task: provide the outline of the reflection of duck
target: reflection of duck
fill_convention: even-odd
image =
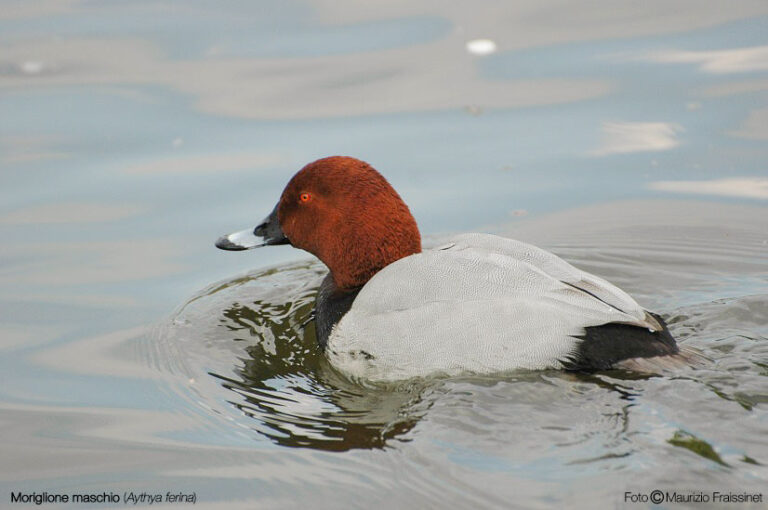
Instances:
[[[627,294],[603,279],[577,269],[551,253],[524,243],[486,234],[463,234],[434,250],[422,251],[418,227],[404,202],[384,178],[368,164],[350,157],[330,157],[308,164],[290,180],[273,212],[257,228],[220,238],[216,246],[229,250],[242,250],[266,245],[290,244],[314,254],[331,270],[321,286],[316,303],[317,337],[332,365],[351,375],[376,380],[393,380],[433,374],[490,373],[517,369],[602,369],[614,367],[652,369],[688,361],[695,355],[681,351],[660,317],[644,310]]]
[[[402,436],[416,424],[429,406],[428,402],[422,400],[423,385],[394,388],[364,388],[346,379],[330,368],[317,348],[302,342],[302,320],[310,313],[314,292],[304,291],[273,296],[271,302],[260,298],[249,305],[234,303],[222,311],[221,325],[233,332],[247,330],[260,341],[250,341],[241,365],[234,367],[234,375],[210,372],[226,388],[238,395],[229,402],[246,415],[255,419],[257,431],[279,445],[338,451],[359,448],[382,448],[389,440]],[[286,277],[299,270],[295,268],[286,268]]]

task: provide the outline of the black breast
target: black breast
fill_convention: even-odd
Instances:
[[[348,291],[337,289],[329,273],[322,282],[317,294],[315,308],[315,318],[317,338],[320,347],[324,349],[327,343],[328,338],[334,325],[342,318],[351,307],[355,299],[361,288],[359,288]]]

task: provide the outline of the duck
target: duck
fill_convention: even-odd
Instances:
[[[527,243],[485,233],[463,233],[432,249],[423,249],[418,225],[405,202],[380,172],[362,160],[346,156],[330,156],[307,164],[290,179],[271,213],[255,227],[220,237],[214,245],[222,250],[239,251],[274,245],[290,245],[315,255],[329,270],[317,291],[314,314],[317,344],[334,368],[350,377],[372,381],[394,381],[435,376],[481,375],[532,370],[592,371],[618,369],[644,371],[695,364],[695,352],[679,347],[661,316],[643,309],[630,295],[602,278],[579,269],[554,254]]]

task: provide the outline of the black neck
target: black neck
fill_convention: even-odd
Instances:
[[[334,325],[342,318],[351,307],[361,287],[347,291],[336,288],[330,273],[324,279],[318,291],[315,306],[315,319],[317,340],[321,348],[325,349],[329,337]]]

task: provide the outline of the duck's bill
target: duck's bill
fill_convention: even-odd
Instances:
[[[219,238],[215,243],[216,247],[224,250],[237,251],[246,250],[267,245],[262,238],[255,236],[253,230],[249,229],[233,233]]]
[[[219,238],[214,245],[220,249],[232,251],[239,251],[271,245],[290,244],[290,242],[281,229],[277,216],[277,206],[271,214],[256,227],[253,229],[236,232]]]

